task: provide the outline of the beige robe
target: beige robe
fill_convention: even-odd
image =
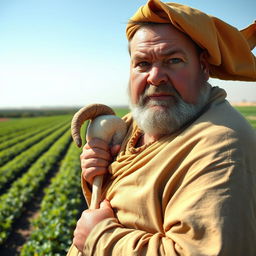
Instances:
[[[109,200],[116,214],[118,221],[114,218],[107,219],[96,225],[88,237],[84,249],[84,256],[126,256],[145,255],[149,256],[170,255],[201,256],[199,255],[256,256],[256,139],[255,132],[244,118],[225,100],[226,94],[224,90],[214,87],[212,91],[210,102],[199,117],[182,130],[172,135],[163,137],[158,141],[138,148],[134,147],[141,134],[138,128],[129,115],[125,118],[129,126],[129,130],[116,161],[111,164],[109,168],[111,176],[105,187],[103,196]],[[82,181],[83,191],[89,204],[91,193],[87,186],[85,181]]]

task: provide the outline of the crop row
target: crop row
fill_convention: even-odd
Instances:
[[[17,143],[17,144],[4,150],[0,152],[0,166],[1,166],[23,151],[30,147],[39,141],[47,136],[55,130],[60,128],[60,127],[64,125],[64,123],[58,123],[58,124],[45,130],[38,134],[26,140],[21,143]]]
[[[9,120],[5,122],[0,122],[0,141],[1,143],[6,140],[21,134],[29,130],[47,123],[58,120],[61,122],[70,118],[70,116],[55,116],[53,117],[48,117],[32,118],[12,119]]]
[[[45,195],[41,204],[40,213],[39,217],[33,222],[34,231],[32,233],[28,242],[22,247],[21,256],[32,256],[36,255],[41,256],[45,255],[50,256],[66,255],[68,247],[71,245],[71,240],[74,228],[82,207],[85,208],[86,204],[82,197],[80,182],[80,162],[79,158],[80,150],[72,143],[67,154],[64,159],[58,173],[54,179],[52,179],[51,184],[45,191]]]
[[[22,132],[21,134],[17,134],[14,136],[7,139],[0,143],[0,151],[5,150],[3,149],[9,148],[14,145],[23,141],[43,131],[44,130],[57,124],[60,122],[56,120],[54,121],[43,124],[39,126],[33,127],[27,130]]]
[[[21,172],[29,167],[42,153],[46,152],[53,143],[68,129],[69,129],[69,125],[67,124],[48,136],[38,143],[34,145],[27,150],[23,152],[12,160],[5,164],[4,166],[0,167],[0,191],[3,191],[4,187],[9,183],[13,181]]]
[[[70,143],[71,139],[70,132],[69,129],[50,149],[35,162],[23,176],[15,181],[7,192],[0,197],[0,244],[3,244],[8,237],[11,231],[14,222],[22,214],[25,209],[27,203],[28,203],[34,198],[36,193],[40,187],[42,183],[46,178],[48,173],[52,170],[58,162]]]

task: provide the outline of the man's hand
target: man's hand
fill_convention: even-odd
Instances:
[[[101,202],[100,207],[99,209],[91,210],[91,209],[83,211],[83,212],[80,218],[77,223],[76,228],[74,232],[73,244],[76,246],[79,251],[82,251],[85,244],[85,242],[88,236],[91,231],[95,226],[97,224],[103,220],[108,218],[112,218],[115,217],[114,214],[112,207],[108,200],[103,200],[105,201]]]
[[[103,175],[107,173],[109,164],[113,161],[113,157],[117,155],[117,154],[120,149],[120,145],[116,145],[111,147],[104,141],[100,139],[95,138],[85,144],[83,151],[80,157],[81,162],[82,174],[83,178],[90,184],[92,184],[94,177],[99,175]]]

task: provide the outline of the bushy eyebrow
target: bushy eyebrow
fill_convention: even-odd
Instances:
[[[186,54],[183,49],[177,48],[175,49],[167,50],[167,51],[161,54],[161,56],[170,56],[175,54],[179,54],[186,55]]]
[[[173,49],[167,50],[159,55],[163,56],[161,57],[166,57],[171,56],[176,54],[180,54],[184,56],[187,54],[182,50],[184,49],[177,48],[175,49]],[[142,53],[139,53],[135,54],[132,58],[132,60],[144,60],[149,58],[145,55],[147,54]]]

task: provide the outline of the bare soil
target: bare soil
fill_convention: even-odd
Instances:
[[[247,116],[246,118],[250,120],[256,120],[256,116]]]
[[[0,247],[1,256],[18,256],[24,243],[26,243],[29,237],[33,230],[31,224],[30,224],[33,218],[34,219],[38,216],[40,207],[40,203],[43,196],[44,195],[38,195],[36,199],[27,206],[27,210],[19,219],[14,225],[14,227],[15,227],[13,232],[5,243],[2,247]],[[44,194],[41,191],[40,194]]]
[[[10,119],[6,118],[0,118],[0,122],[8,121]]]
[[[256,106],[256,102],[232,102],[231,104],[234,106]]]

